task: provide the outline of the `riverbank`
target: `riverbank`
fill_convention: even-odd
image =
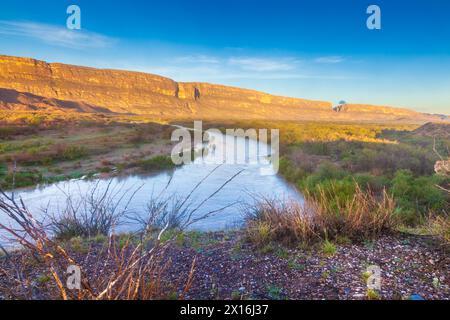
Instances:
[[[91,119],[77,122],[65,118],[48,122],[43,121],[37,125],[24,124],[15,122],[3,124],[0,133],[0,187],[4,189],[18,188],[34,186],[40,184],[49,184],[67,180],[98,176],[106,177],[162,170],[173,166],[170,156],[174,144],[170,138],[173,128],[168,125],[150,122],[135,117],[123,118],[117,117],[107,117],[103,118],[98,116]]]
[[[174,236],[171,232],[164,233],[163,247],[157,246],[157,254],[153,255],[144,278],[134,278],[139,271],[132,270],[123,286],[141,284],[159,289],[151,294],[132,296],[140,299],[407,299],[411,297],[429,299],[449,299],[449,270],[448,251],[443,250],[448,241],[448,196],[444,192],[448,175],[432,175],[436,156],[433,152],[433,138],[418,137],[417,132],[389,130],[383,127],[343,125],[337,129],[333,125],[289,123],[260,124],[269,128],[280,126],[282,139],[280,173],[305,194],[322,214],[314,214],[315,219],[301,219],[306,215],[280,199],[260,207],[250,208],[254,219],[247,221],[247,230],[208,233],[186,232]],[[96,124],[95,128],[66,128],[62,137],[60,129],[38,131],[39,139],[29,135],[13,135],[18,141],[2,144],[4,152],[23,156],[19,170],[59,170],[66,165],[69,173],[78,165],[95,164],[105,176],[142,170],[163,169],[171,163],[164,154],[169,149],[156,149],[163,145],[171,148],[166,135],[173,128],[152,124],[108,124],[103,129]],[[55,221],[62,231],[70,231],[66,241],[53,244],[53,240],[41,239],[47,245],[42,247],[31,246],[41,259],[37,260],[26,251],[5,254],[0,263],[0,294],[3,298],[60,299],[48,263],[59,264],[60,278],[65,279],[67,259],[58,246],[66,250],[100,292],[111,279],[121,278],[120,271],[145,260],[131,255],[138,244],[140,254],[146,256],[153,247],[146,241],[136,241],[136,235],[122,234],[108,242],[104,235],[87,240],[79,236],[113,233],[107,218],[105,228],[99,231],[97,225],[69,214],[66,220]],[[255,192],[270,195],[281,195],[286,188],[277,176],[261,176],[259,170],[246,170],[244,174],[211,168],[183,166],[172,175],[159,175],[155,181],[145,180],[145,187],[133,196],[132,207],[143,217],[148,213],[160,214],[162,220],[147,221],[158,231],[164,219],[172,217],[164,202],[149,201],[155,185],[169,199],[181,198],[178,214],[186,213],[192,194],[207,213],[222,209],[245,194],[236,188],[224,188],[235,176],[235,186],[254,187]],[[222,230],[228,223],[225,219],[243,218],[236,209],[228,207],[220,213],[222,220],[209,221],[208,230]],[[381,291],[367,290],[367,268],[372,265],[381,268]],[[23,200],[37,209],[41,200],[45,206],[51,202],[44,196],[55,193],[50,189]],[[427,236],[399,233],[405,226],[425,228]],[[94,199],[86,197],[87,204],[96,209],[93,217],[106,217]],[[219,192],[224,195],[223,201],[206,202]],[[95,300],[99,293],[85,290],[83,296]],[[83,190],[86,195],[95,195],[92,188],[86,184]],[[118,286],[116,298],[128,298]],[[47,144],[40,134],[50,135],[52,142]],[[9,165],[7,174],[11,173],[11,158],[3,158]],[[139,185],[130,176],[129,187]],[[413,142],[421,142],[423,147],[412,147]],[[144,148],[151,148],[151,154],[141,153]],[[208,172],[217,174],[208,179]],[[107,204],[105,210],[116,205]],[[171,183],[177,190],[168,188]]]
[[[189,232],[177,236],[164,252],[164,258],[158,262],[164,266],[159,277],[165,289],[159,298],[168,299],[184,298],[189,300],[206,299],[354,299],[450,299],[450,261],[448,253],[433,237],[397,233],[382,236],[376,240],[357,243],[348,243],[336,244],[333,250],[320,243],[314,245],[289,248],[274,244],[261,250],[255,247],[247,241],[244,233],[239,231],[209,233]],[[51,298],[54,287],[53,281],[45,267],[33,259],[25,251],[19,251],[12,254],[8,261],[4,255],[0,260],[0,299],[12,299],[8,292],[17,286],[17,275],[31,279],[29,285],[33,287],[34,298]],[[63,246],[82,268],[85,274],[95,276],[99,272],[97,263],[105,254],[108,242],[104,236],[89,240],[71,240]],[[372,265],[380,266],[381,272],[381,291],[371,291],[367,289],[367,268]],[[192,281],[187,292],[185,286],[191,271],[195,261]],[[129,236],[123,234],[117,243],[133,242]],[[11,270],[11,266],[16,266],[16,270]]]

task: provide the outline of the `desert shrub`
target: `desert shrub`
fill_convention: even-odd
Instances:
[[[336,245],[328,240],[329,239],[325,239],[325,240],[322,244],[321,249],[323,254],[327,256],[332,256],[336,253],[337,249]]]
[[[172,198],[171,200],[167,199],[151,199],[147,206],[147,210],[146,214],[145,219],[141,224],[147,228],[151,228],[156,230],[160,230],[164,228],[174,231],[181,229],[183,224],[184,220],[189,213],[189,209],[184,206],[182,199]]]
[[[414,145],[410,145],[403,143],[371,143],[350,141],[330,142],[330,155],[334,158],[342,162],[343,167],[352,172],[379,172],[383,174],[392,174],[401,169],[407,169],[419,175],[430,174],[433,172],[433,167],[436,157],[431,150],[431,144],[426,148],[422,148]]]
[[[446,213],[446,215],[432,217],[428,220],[427,225],[427,226],[429,233],[438,237],[443,245],[449,248],[450,248],[450,215]]]
[[[343,203],[350,201],[354,196],[357,186],[355,181],[348,177],[344,179],[340,180],[327,179],[317,183],[313,184],[307,178],[304,188],[305,192],[314,197],[326,202],[330,209],[337,211]]]
[[[403,216],[404,221],[409,224],[415,224],[419,222],[421,218],[430,212],[441,213],[445,211],[448,207],[448,196],[442,191],[435,187],[442,182],[443,177],[435,176],[427,176],[415,177],[409,170],[399,170],[396,174],[392,181],[392,186],[391,191],[397,202],[400,215]]]
[[[13,297],[17,299],[34,299],[38,297],[42,299],[85,300],[144,300],[165,299],[175,287],[162,279],[169,263],[166,251],[170,241],[165,244],[157,243],[149,249],[144,249],[141,242],[133,243],[129,241],[122,241],[113,235],[108,238],[108,243],[103,245],[101,250],[93,250],[91,243],[80,237],[74,237],[63,243],[53,240],[48,234],[45,227],[34,219],[31,212],[26,208],[24,203],[19,204],[11,197],[3,193],[0,199],[0,212],[23,228],[19,229],[13,229],[7,224],[0,223],[0,227],[14,239],[24,247],[23,252],[24,260],[31,261],[17,270],[10,268],[3,272],[2,292],[7,297]],[[64,284],[67,277],[68,266],[79,266],[81,273],[80,290],[68,290]],[[195,263],[195,259],[186,280],[185,275],[176,280],[185,281],[185,286],[179,291],[177,297],[182,299],[191,286]],[[27,285],[31,283],[42,282],[42,276],[36,277],[36,268],[49,276],[45,278],[45,286]]]
[[[61,212],[56,213],[46,212],[46,216],[50,221],[49,225],[53,235],[58,239],[65,240],[76,237],[89,238],[101,235],[107,236],[111,233],[112,229],[120,225],[122,219],[127,212],[127,208],[134,195],[131,190],[115,190],[121,187],[113,187],[110,183],[105,190],[100,190],[98,183],[92,187],[89,191],[82,195],[68,195],[66,201],[66,205]]]
[[[319,209],[319,213],[323,218],[323,223],[327,234],[335,238],[339,235],[345,235],[352,239],[365,239],[375,237],[386,231],[390,231],[397,225],[398,221],[395,212],[395,200],[384,190],[380,196],[376,196],[371,191],[364,191],[355,183],[355,191],[353,195],[347,198],[343,198],[339,192],[332,192],[328,195],[325,190],[321,191],[319,196],[313,196],[318,203]]]
[[[376,156],[371,158],[367,157],[363,157],[359,159],[358,166],[360,168],[368,165],[366,161],[370,161],[372,167],[386,174],[393,174],[397,171],[403,169],[412,171],[415,175],[429,175],[433,173],[433,167],[436,160],[436,156],[432,151],[432,146],[431,144],[424,148],[416,145],[412,145],[401,142],[397,144],[379,145],[369,145],[368,147],[376,151]]]
[[[338,167],[328,162],[320,164],[316,172],[310,175],[299,183],[300,188],[305,192],[314,197],[324,196],[329,204],[333,202],[332,206],[338,208],[338,203],[333,203],[347,201],[354,195],[356,188],[356,182],[349,174]]]
[[[285,157],[281,157],[279,163],[279,171],[288,181],[292,182],[296,182],[300,180],[305,177],[306,173],[306,172],[295,166],[292,161],[291,161]]]
[[[352,177],[356,182],[363,190],[369,190],[374,192],[379,193],[383,191],[383,189],[386,189],[390,187],[390,180],[388,177],[384,176],[376,176],[369,174],[364,173],[360,173],[358,174],[354,174]]]
[[[33,134],[37,132],[37,128],[28,126],[10,125],[5,125],[0,122],[0,140],[3,139],[7,140],[16,135]]]
[[[305,188],[309,190],[314,188],[314,186],[324,181],[331,180],[337,180],[342,179],[348,175],[348,173],[337,166],[329,162],[324,162],[319,165],[315,172],[307,177],[301,184]]]
[[[355,191],[350,197],[344,198],[337,192],[326,193],[333,189],[319,191],[316,195],[307,194],[304,205],[294,202],[281,202],[269,199],[263,199],[245,209],[247,238],[259,246],[261,237],[260,226],[270,226],[270,232],[264,232],[264,242],[275,241],[288,245],[297,245],[301,243],[327,239],[338,240],[343,237],[353,240],[362,240],[376,237],[384,232],[388,232],[394,229],[398,222],[395,212],[395,204],[393,199],[387,192],[383,192],[381,197],[375,197],[373,193],[364,191],[356,184]]]
[[[330,155],[331,152],[329,143],[320,142],[306,141],[308,142],[303,142],[299,144],[300,148],[307,153],[317,155],[321,155],[325,156]]]
[[[144,160],[139,161],[137,165],[146,171],[161,170],[173,168],[175,166],[170,156],[165,156],[159,155],[161,156],[156,156],[150,159]]]
[[[49,141],[38,139],[31,139],[33,140],[29,140],[22,142],[10,142],[0,143],[0,153],[23,151],[23,152],[36,153],[40,152],[44,150],[50,145],[51,145],[51,141]]]
[[[73,145],[73,146],[72,146],[61,145],[57,146],[57,151],[60,159],[63,160],[76,160],[84,157],[87,155],[87,151],[85,147],[81,146],[77,146]]]
[[[258,247],[261,248],[269,244],[271,240],[271,231],[272,227],[267,221],[263,220],[259,220],[255,219],[255,220],[248,224],[246,231],[246,235],[248,239]]]
[[[8,169],[7,165],[3,163],[0,163],[0,179],[4,178],[7,175]]]
[[[300,181],[299,187],[305,192],[316,198],[320,195],[321,200],[325,200],[329,207],[337,209],[344,203],[353,197],[356,190],[356,186],[360,186],[363,191],[372,192],[378,195],[382,194],[385,189],[389,191],[395,199],[397,204],[396,212],[403,222],[409,225],[414,225],[423,222],[425,217],[429,212],[440,213],[448,211],[449,203],[449,195],[435,186],[445,184],[446,177],[436,175],[432,176],[414,176],[410,170],[398,170],[392,180],[385,176],[376,176],[369,174],[349,174],[335,166],[323,163],[315,173]]]
[[[264,246],[273,241],[274,241],[290,246],[294,246],[300,243],[316,240],[319,235],[317,233],[317,227],[313,221],[314,211],[315,207],[310,206],[314,203],[308,202],[303,206],[295,202],[280,202],[275,199],[262,198],[257,200],[255,204],[251,204],[244,209],[246,220],[245,233],[248,240],[257,246]]]
[[[44,182],[44,178],[42,173],[37,170],[31,170],[27,171],[17,171],[14,173],[10,172],[3,176],[3,179],[0,175],[0,188],[8,189],[15,188],[20,188],[35,185]]]
[[[23,145],[18,145],[14,148],[24,151],[16,153],[11,157],[19,164],[31,166],[38,164],[43,165],[49,165],[56,161],[70,161],[79,159],[85,157],[88,153],[87,149],[83,146],[73,146],[62,144],[51,146],[51,143],[40,142],[33,144],[33,147],[27,147]]]

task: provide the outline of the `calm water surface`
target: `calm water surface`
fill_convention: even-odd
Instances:
[[[145,213],[148,202],[162,193],[161,198],[173,200],[186,198],[198,183],[210,173],[215,170],[192,194],[188,202],[189,208],[194,208],[209,197],[227,181],[237,173],[243,171],[230,182],[220,191],[203,204],[195,214],[197,216],[229,206],[207,218],[192,225],[191,229],[206,231],[215,231],[238,226],[243,220],[242,205],[254,202],[254,196],[263,196],[282,199],[291,199],[302,202],[302,195],[298,192],[280,176],[273,174],[273,168],[265,156],[271,152],[271,148],[264,144],[259,144],[255,141],[237,137],[235,150],[243,147],[247,147],[246,164],[225,164],[218,166],[217,159],[223,156],[232,154],[232,146],[228,143],[225,148],[220,144],[215,145],[204,145],[208,151],[208,155],[204,158],[197,158],[193,163],[171,170],[149,175],[132,175],[124,177],[116,177],[111,179],[81,180],[68,181],[30,189],[16,190],[16,197],[20,196],[35,215],[42,216],[42,209],[46,207],[49,212],[56,214],[66,205],[67,194],[71,194],[74,199],[94,190],[100,195],[109,185],[110,195],[116,194],[115,199],[119,199],[119,194],[127,193],[120,205],[124,206],[128,199],[134,194],[127,208],[128,215],[141,215]],[[120,228],[124,231],[130,231],[138,227],[129,219]],[[225,137],[213,134],[215,142]],[[4,221],[4,217],[0,217]]]

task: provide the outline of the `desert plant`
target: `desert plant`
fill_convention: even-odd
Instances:
[[[381,298],[380,294],[376,290],[372,289],[367,289],[366,295],[368,300],[380,300]]]
[[[384,190],[379,198],[369,191],[363,191],[356,183],[354,195],[347,199],[341,199],[338,195],[326,194],[324,190],[319,191],[319,196],[313,197],[318,204],[318,218],[329,236],[335,237],[339,235],[345,235],[352,239],[364,239],[374,237],[385,231],[392,230],[398,222],[395,212],[395,200]]]
[[[6,232],[19,244],[23,246],[25,255],[29,253],[30,257],[52,277],[54,285],[46,294],[45,298],[56,299],[91,299],[95,300],[106,299],[152,299],[161,298],[172,289],[164,286],[162,282],[162,276],[167,268],[167,262],[162,261],[170,241],[163,244],[157,242],[150,248],[144,250],[142,243],[133,244],[128,242],[121,246],[114,233],[110,236],[107,249],[92,255],[81,237],[72,238],[67,249],[49,236],[44,225],[36,220],[20,199],[16,200],[14,193],[9,195],[1,191],[0,204],[0,212],[7,216],[16,227],[0,223],[0,229]],[[19,285],[12,286],[10,291],[11,297],[23,299],[36,298],[35,294],[36,288],[31,285],[32,281],[23,269],[23,262],[10,269],[17,272],[12,274],[4,271],[6,278]],[[82,273],[81,286],[80,290],[69,290],[65,285],[65,279],[68,266],[80,266]],[[178,296],[182,298],[191,285],[195,262],[194,261],[183,292]],[[81,247],[86,259],[78,261],[73,257],[70,250],[77,252]]]
[[[117,214],[122,214],[133,197],[133,192],[124,206],[118,206],[128,193],[121,190],[114,192],[110,189],[111,181],[106,191],[98,193],[90,191],[88,196],[81,197],[84,210],[79,211],[70,195],[66,196],[69,210],[64,217],[53,217],[50,227],[58,235],[75,235],[66,247],[49,234],[47,229],[41,222],[37,221],[21,199],[16,199],[14,192],[9,194],[0,190],[0,210],[13,224],[0,223],[0,229],[10,235],[13,241],[21,245],[52,278],[54,283],[53,290],[47,292],[47,298],[108,300],[125,299],[154,299],[166,297],[173,293],[173,287],[162,282],[162,277],[168,267],[169,260],[166,256],[166,250],[176,239],[178,234],[182,232],[192,224],[212,214],[216,211],[197,216],[196,213],[204,203],[210,199],[242,172],[240,171],[193,208],[186,211],[182,210],[182,216],[177,232],[173,232],[169,238],[165,236],[171,223],[163,209],[168,207],[164,205],[149,206],[152,210],[149,218],[143,220],[143,236],[133,238],[119,237],[108,231],[117,221]],[[6,273],[6,278],[18,284],[11,293],[11,297],[33,298],[34,287],[29,285],[32,281],[22,269],[24,263],[9,270],[21,270],[15,274]],[[82,273],[81,286],[79,290],[68,290],[64,283],[68,266],[80,266]],[[100,245],[101,250],[91,253],[92,240],[87,242],[78,235],[96,237],[102,233],[108,234],[108,246]],[[177,298],[182,299],[192,284],[195,262],[194,258],[191,269],[185,280],[185,286],[177,292]],[[186,198],[184,198],[176,208],[184,208],[195,191],[219,166],[202,179]],[[75,253],[83,253],[82,261],[77,261],[69,250],[75,250]],[[148,235],[152,236],[150,241],[145,241]],[[118,194],[118,201],[114,200]],[[155,236],[152,234],[156,230]]]
[[[62,212],[57,214],[50,213],[48,207],[45,211],[45,215],[50,221],[50,229],[57,239],[70,239],[77,236],[89,238],[99,235],[109,236],[113,228],[118,226],[121,218],[125,216],[129,204],[132,200],[135,194],[140,188],[136,188],[136,190],[124,190],[119,186],[112,186],[112,179],[105,189],[101,191],[99,182],[95,183],[85,194],[76,196],[72,194],[64,193],[66,198],[66,205]]]
[[[337,249],[335,244],[331,242],[330,242],[327,238],[322,244],[321,250],[322,248],[322,253],[327,256],[332,256],[336,253]]]
[[[257,245],[265,244],[269,241],[275,241],[287,245],[294,245],[300,242],[308,242],[319,237],[315,223],[313,221],[314,211],[313,202],[307,202],[303,205],[293,201],[280,201],[263,197],[256,197],[254,203],[245,206],[243,210],[246,218],[246,234],[248,239]]]
[[[156,234],[159,241],[161,238],[161,234],[166,231],[171,230],[179,233],[187,229],[193,224],[199,221],[207,218],[224,210],[229,207],[236,205],[236,201],[223,207],[201,214],[197,214],[204,204],[212,198],[239,175],[244,171],[242,169],[228,179],[219,187],[215,190],[212,190],[210,195],[206,197],[197,204],[194,205],[191,200],[197,189],[201,186],[203,182],[211,176],[221,165],[217,166],[202,178],[184,198],[180,198],[175,195],[168,197],[163,197],[171,182],[171,178],[158,196],[152,198],[147,208],[147,214],[130,216],[128,218],[137,222],[140,226],[140,233],[145,238],[152,237]]]
[[[263,234],[270,234],[270,240],[280,242],[286,245],[296,245],[309,242],[328,239],[337,240],[344,236],[349,239],[362,240],[378,236],[384,232],[392,230],[397,224],[398,220],[395,214],[395,203],[391,196],[384,190],[380,199],[369,192],[364,192],[357,184],[354,195],[347,199],[342,199],[337,195],[331,194],[319,189],[318,195],[306,195],[304,204],[293,201],[280,201],[264,198],[256,200],[256,204],[248,205],[244,210],[246,217],[246,232],[248,239],[257,245],[260,238],[261,232],[256,232],[258,226],[270,227],[270,231]]]
[[[271,226],[267,221],[261,220],[256,220],[251,222],[247,225],[246,232],[247,238],[258,247],[263,247],[269,243],[270,243],[271,239]]]
[[[429,233],[438,237],[443,245],[450,248],[450,215],[446,215],[440,216],[430,217],[427,223],[427,228]]]
[[[139,167],[146,171],[161,170],[170,169],[174,167],[176,167],[175,166],[170,156],[156,156],[154,157],[146,160],[142,160],[137,163]]]

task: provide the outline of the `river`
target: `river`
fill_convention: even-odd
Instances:
[[[192,163],[181,166],[174,169],[152,174],[144,174],[114,177],[109,179],[73,180],[32,188],[16,190],[14,195],[21,198],[35,216],[42,217],[42,212],[45,207],[51,214],[56,214],[66,206],[67,194],[71,194],[74,199],[80,196],[94,192],[100,194],[109,187],[109,194],[119,198],[119,194],[127,193],[122,202],[121,207],[131,198],[127,208],[128,216],[139,216],[145,214],[148,202],[160,194],[160,199],[168,199],[170,203],[175,203],[174,199],[183,199],[191,194],[186,204],[192,209],[203,203],[199,209],[195,211],[194,218],[202,216],[209,212],[218,211],[208,217],[193,224],[190,229],[205,231],[216,231],[239,226],[243,220],[242,205],[254,203],[256,197],[266,197],[284,200],[288,199],[303,202],[302,195],[291,185],[278,175],[270,171],[274,169],[266,158],[272,149],[265,144],[253,140],[236,137],[236,146],[203,144],[204,148],[208,151],[206,156],[197,158]],[[217,157],[230,153],[232,147],[238,150],[242,147],[247,148],[246,163],[242,164],[228,164],[218,165]],[[138,227],[129,219],[125,219],[120,227],[121,231],[132,231]],[[226,136],[218,136],[218,132],[209,135],[218,141]],[[232,176],[236,176],[230,182],[223,186]],[[199,182],[205,180],[195,189]],[[5,218],[0,216],[3,222]]]

